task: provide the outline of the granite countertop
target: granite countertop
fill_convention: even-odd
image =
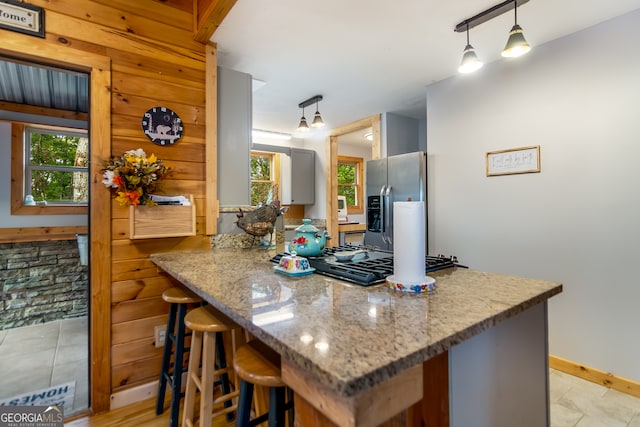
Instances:
[[[195,251],[155,254],[151,256],[153,262],[287,359],[304,370],[315,380],[343,396],[352,396],[434,356],[506,319],[548,299],[562,290],[562,284],[552,282],[477,271],[456,267],[428,274],[436,279],[436,290],[429,294],[410,294],[388,290],[384,285],[361,287],[316,274],[293,277],[274,272],[270,259],[276,252],[257,249],[217,249],[209,251]]]

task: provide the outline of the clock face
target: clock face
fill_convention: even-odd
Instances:
[[[172,145],[176,143],[182,135],[183,129],[181,120],[177,114],[169,108],[163,107],[153,107],[143,114],[141,125],[145,135],[154,143],[158,145],[165,146]]]

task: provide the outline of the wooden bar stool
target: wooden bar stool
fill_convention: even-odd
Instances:
[[[194,411],[196,391],[200,391],[200,402],[199,425],[210,427],[212,418],[227,414],[230,420],[230,413],[236,410],[238,405],[231,400],[238,397],[237,378],[234,374],[234,385],[235,391],[231,391],[228,375],[234,369],[230,366],[226,366],[225,353],[223,341],[223,333],[231,333],[232,354],[235,355],[235,332],[238,327],[218,313],[214,313],[212,307],[206,306],[191,310],[185,317],[185,324],[193,333],[192,338],[185,395],[182,427],[194,427]],[[222,395],[213,399],[216,375],[220,378]],[[224,408],[213,411],[215,406],[224,402]],[[199,370],[201,365],[202,369],[201,374]]]
[[[163,291],[162,299],[170,304],[168,320],[165,335],[165,339],[159,384],[156,406],[156,415],[163,414],[165,396],[167,384],[169,384],[172,393],[170,407],[170,426],[175,427],[179,426],[179,411],[182,381],[182,374],[186,371],[183,367],[184,353],[189,352],[189,348],[185,346],[185,338],[191,334],[186,334],[184,321],[187,312],[188,304],[201,304],[203,299],[179,287],[173,287]],[[171,366],[171,355],[173,346],[175,347],[173,366]]]
[[[234,361],[234,368],[240,380],[240,394],[238,402],[238,413],[236,419],[236,427],[253,426],[268,421],[268,427],[280,426],[285,427],[285,412],[289,409],[289,426],[293,426],[293,391],[287,388],[282,380],[279,356],[261,342],[257,340],[253,340],[237,349]],[[269,411],[250,420],[254,386],[269,387]],[[285,402],[285,393],[288,397]]]

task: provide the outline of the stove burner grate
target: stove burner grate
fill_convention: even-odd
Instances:
[[[311,267],[315,268],[315,273],[335,278],[364,286],[376,285],[385,282],[386,277],[393,274],[393,252],[365,246],[338,246],[336,247],[326,248],[320,256],[307,258]],[[425,256],[425,273],[458,266],[456,257],[448,257],[441,256]],[[354,257],[351,261],[339,262],[333,254],[337,252],[359,250],[367,250],[366,254]],[[276,264],[284,254],[277,254],[270,260]]]

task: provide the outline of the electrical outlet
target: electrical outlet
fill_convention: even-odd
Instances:
[[[154,329],[155,347],[157,348],[161,348],[164,346],[166,337],[166,325],[157,325]]]

